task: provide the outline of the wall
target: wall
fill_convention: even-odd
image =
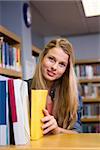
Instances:
[[[2,16],[1,12],[2,14],[1,7],[1,0],[0,3],[0,25],[1,23],[1,14]]]
[[[67,37],[68,39],[72,44],[75,51],[76,60],[77,59],[100,59],[100,34],[93,34],[89,35],[79,36]],[[44,42],[45,44],[50,40],[58,37],[45,37]]]
[[[60,38],[60,36],[47,36],[49,37],[45,37],[44,40],[44,44],[46,44],[51,40],[58,38]]]
[[[100,59],[100,34],[93,34],[91,35],[81,36],[73,37],[69,37],[69,39],[72,43],[75,51],[76,58],[79,59]]]
[[[33,33],[32,34],[32,41],[33,45],[34,45],[39,48],[42,49],[43,49],[44,45],[44,37],[42,36],[37,35]]]
[[[21,29],[21,18],[22,20],[21,15],[21,3],[20,1],[16,2],[18,1],[2,1],[1,4],[2,13],[2,17],[0,18],[2,18],[2,22],[1,23],[4,27],[9,28],[7,29],[13,32],[19,36],[21,36],[21,32],[22,34]]]

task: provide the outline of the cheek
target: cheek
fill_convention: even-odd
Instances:
[[[44,60],[43,59],[42,66],[43,69],[48,68],[49,64],[48,61]]]
[[[46,58],[45,57],[42,63],[43,68],[51,68],[49,67],[53,64]]]
[[[50,66],[50,64],[45,58],[42,63],[42,72],[43,74],[47,72],[46,71]]]

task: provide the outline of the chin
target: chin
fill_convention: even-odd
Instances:
[[[49,76],[45,76],[45,79],[49,81],[53,81],[57,79],[54,78]]]

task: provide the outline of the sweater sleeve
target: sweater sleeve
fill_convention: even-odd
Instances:
[[[78,100],[79,102],[77,114],[77,120],[74,125],[72,129],[73,130],[77,131],[78,133],[82,133],[82,126],[81,119],[83,112],[83,105],[81,96],[79,94],[79,99]]]

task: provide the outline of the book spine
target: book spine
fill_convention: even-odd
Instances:
[[[0,125],[6,125],[6,81],[0,81]]]
[[[12,113],[11,117],[12,115],[12,122],[17,122],[17,118],[16,105],[15,100],[14,87],[13,80],[8,80],[8,86],[10,99],[11,115]]]

